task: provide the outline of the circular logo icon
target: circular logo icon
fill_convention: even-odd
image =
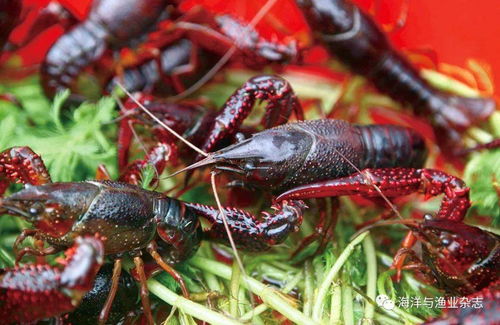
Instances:
[[[387,310],[393,310],[395,306],[395,303],[386,295],[378,295],[376,298],[376,302],[378,306],[383,308]]]

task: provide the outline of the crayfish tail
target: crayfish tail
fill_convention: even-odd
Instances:
[[[470,97],[451,95],[441,93],[436,95],[436,98],[430,100],[430,109],[436,113],[436,117],[435,123],[441,126],[447,125],[457,131],[462,132],[472,125],[476,124],[486,119],[493,113],[496,108],[496,104],[494,100],[490,98]]]
[[[470,126],[475,125],[486,119],[493,113],[496,108],[496,104],[494,100],[490,98],[471,97],[471,98],[441,93],[437,93],[429,102],[429,108],[434,117],[434,128],[436,134],[442,134],[443,136],[436,137],[437,142],[444,154],[452,156],[460,156],[463,152],[463,137],[462,133],[467,130]]]

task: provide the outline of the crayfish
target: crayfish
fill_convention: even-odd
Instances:
[[[304,111],[289,82],[277,75],[261,75],[251,78],[231,95],[219,112],[192,103],[158,100],[152,94],[180,93],[218,60],[233,56],[246,67],[259,68],[270,63],[283,63],[295,60],[301,53],[293,43],[286,45],[263,39],[252,26],[227,15],[213,16],[200,9],[179,14],[176,0],[95,0],[87,18],[80,22],[70,18],[64,27],[69,30],[52,45],[41,67],[42,85],[49,98],[63,88],[75,89],[81,73],[94,70],[99,89],[110,92],[117,83],[129,91],[144,90],[130,99],[122,107],[118,140],[119,181],[111,181],[104,166],[98,170],[95,181],[53,183],[41,158],[28,147],[12,147],[0,153],[0,194],[5,193],[12,182],[25,183],[24,189],[0,199],[0,212],[20,217],[32,225],[32,229],[25,229],[14,244],[17,263],[26,255],[35,255],[39,264],[46,256],[66,250],[66,258],[57,260],[61,265],[36,264],[0,270],[0,322],[30,322],[54,316],[70,321],[88,313],[97,322],[123,322],[125,313],[137,308],[134,298],[137,288],[131,277],[121,272],[123,260],[132,258],[135,268],[131,273],[139,283],[143,312],[149,323],[154,323],[146,282],[149,275],[147,264],[151,260],[178,282],[184,296],[190,297],[183,278],[175,269],[175,265],[192,257],[204,239],[227,244],[234,238],[235,246],[247,251],[260,252],[281,243],[300,226],[306,206],[301,200],[317,199],[320,221],[316,232],[300,244],[299,249],[323,232],[323,227],[334,228],[337,219],[326,221],[326,199],[346,195],[356,195],[389,205],[399,215],[389,199],[419,193],[429,196],[444,195],[436,217],[427,216],[422,220],[383,221],[375,224],[405,224],[409,231],[394,259],[393,265],[399,278],[401,270],[418,270],[448,294],[487,297],[497,308],[498,290],[498,236],[462,222],[470,206],[469,189],[461,179],[436,169],[423,168],[428,153],[423,138],[409,128],[390,125],[361,125],[330,119],[304,121]],[[320,42],[352,71],[367,78],[382,92],[413,109],[418,115],[429,115],[436,130],[447,136],[439,137],[443,149],[455,152],[454,146],[466,128],[485,119],[494,109],[494,101],[483,98],[465,98],[444,93],[430,86],[402,54],[398,53],[372,19],[347,0],[297,0]],[[175,165],[178,159],[188,166],[173,174],[211,165],[218,172],[236,180],[230,184],[263,191],[274,213],[263,212],[261,218],[234,207],[219,208],[185,201],[139,187],[142,169],[151,164],[157,173],[151,184],[157,184],[167,164]],[[133,125],[140,125],[154,136],[145,158],[129,162],[134,132]],[[268,101],[261,123],[265,130],[242,125],[256,103]],[[188,153],[164,126],[168,126],[199,148],[198,155]],[[19,247],[26,237],[35,237],[38,247]],[[16,24],[9,16],[5,24],[0,23],[0,30],[10,31]],[[448,316],[458,322],[470,319],[449,311]],[[422,244],[421,254],[412,250],[417,242]],[[324,248],[329,229],[318,249]],[[115,299],[124,303],[112,309]],[[497,146],[498,141],[477,148]],[[292,113],[298,121],[289,123]]]
[[[337,120],[318,120],[289,123],[259,132],[235,144],[208,154],[206,158],[180,171],[211,165],[217,170],[231,173],[245,182],[257,187],[269,189],[276,194],[275,203],[284,200],[333,197],[343,195],[357,195],[374,198],[382,196],[391,198],[418,192],[431,196],[445,194],[436,218],[427,217],[422,222],[417,220],[389,221],[385,223],[403,223],[411,229],[395,257],[393,266],[398,270],[398,278],[402,269],[420,268],[424,267],[440,286],[449,292],[464,295],[474,294],[490,286],[499,279],[498,263],[499,253],[498,236],[462,222],[470,205],[469,190],[462,180],[438,170],[421,168],[426,157],[425,143],[417,134],[406,128],[386,125],[353,125]],[[403,266],[406,257],[414,257],[410,250],[419,238],[424,244],[424,263]]]
[[[403,104],[411,106],[416,115],[430,116],[437,133],[446,135],[437,137],[444,152],[457,154],[458,145],[462,140],[460,134],[472,125],[476,124],[485,119],[495,110],[495,103],[493,99],[483,98],[468,98],[446,94],[435,89],[424,80],[408,60],[392,46],[387,36],[372,18],[349,0],[296,0],[302,10],[318,41],[325,45],[328,51],[337,58],[352,71],[365,77],[369,80],[383,93]]]
[[[300,103],[295,95],[291,86],[285,79],[277,76],[262,75],[250,79],[230,96],[220,111],[216,113],[198,106],[179,103],[162,102],[153,100],[151,96],[141,95],[135,101],[129,100],[124,105],[118,140],[118,165],[121,171],[131,167],[128,163],[129,152],[133,135],[132,124],[141,124],[147,126],[158,140],[158,144],[151,149],[151,156],[158,147],[164,147],[170,153],[168,160],[174,163],[180,155],[176,145],[176,139],[144,111],[140,110],[136,102],[143,105],[148,112],[177,132],[184,135],[190,142],[201,147],[202,151],[212,151],[224,144],[225,140],[239,131],[244,120],[250,113],[257,100],[267,100],[266,112],[262,120],[263,126],[267,128],[286,123],[293,112],[298,120],[303,119],[303,111]],[[163,171],[165,164],[161,165],[155,164],[159,174]],[[190,159],[189,151],[181,156]]]
[[[76,18],[68,19],[71,13],[60,6],[58,10],[46,8],[41,12],[29,35],[31,39],[44,30],[59,22],[66,31],[50,48],[41,66],[42,85],[48,97],[53,97],[57,91],[67,88],[75,90],[79,76],[86,70],[91,70],[99,86],[99,91],[111,91],[115,85],[114,81],[119,80],[131,91],[147,90],[170,94],[185,91],[185,84],[193,83],[235,45],[235,59],[248,67],[258,68],[271,63],[283,63],[296,60],[299,56],[294,42],[286,45],[263,39],[253,27],[229,15],[213,16],[199,6],[185,13],[179,13],[177,9],[177,1],[161,0],[146,1],[142,0],[94,0],[87,18],[80,22]],[[52,7],[57,5],[51,2]]]
[[[500,237],[493,233],[459,221],[439,219],[426,214],[423,220],[402,220],[382,221],[363,228],[357,233],[360,233],[377,226],[393,224],[401,224],[410,228],[422,244],[422,258],[419,258],[415,252],[409,248],[399,251],[397,255],[410,254],[413,262],[402,268],[410,270],[418,270],[449,295],[458,295],[468,300],[481,299],[485,305],[479,309],[470,306],[458,309],[454,307],[447,306],[444,316],[430,321],[425,324],[496,324],[499,320],[497,311],[500,295],[499,280],[500,274]]]
[[[160,266],[178,281],[185,296],[189,295],[182,278],[171,265],[190,257],[197,249],[202,239],[209,239],[221,242],[228,242],[219,209],[208,206],[176,200],[157,192],[144,190],[134,185],[106,180],[100,180],[72,183],[50,183],[50,177],[40,157],[26,147],[7,148],[0,156],[3,190],[12,180],[29,184],[22,190],[2,199],[0,207],[2,212],[18,216],[30,222],[36,229],[26,229],[18,239],[17,245],[27,236],[33,236],[51,245],[43,249],[24,248],[18,255],[18,260],[26,253],[41,256],[54,253],[74,244],[75,237],[99,234],[102,239],[104,254],[115,261],[113,281],[118,281],[123,257],[128,254],[133,258],[141,285],[141,296],[144,310],[149,322],[153,323],[149,302],[141,251],[146,250]],[[292,232],[296,231],[301,222],[304,206],[301,201],[292,201],[273,206],[276,210],[272,215],[265,213],[262,221],[244,211],[232,208],[223,208],[230,230],[235,233],[235,242],[238,247],[252,251],[261,251],[280,243]],[[114,291],[110,292],[107,302],[99,318],[99,322],[105,322],[117,286],[113,285]],[[25,308],[11,304],[0,306],[5,313],[12,312],[11,308]],[[201,227],[199,217],[207,219],[209,228],[204,231]],[[27,316],[19,320],[35,319],[29,315],[29,305],[26,310],[19,313]],[[68,311],[64,309],[53,314]]]
[[[278,194],[276,201],[300,198],[300,199],[330,197],[345,195],[359,195],[367,197],[379,197],[381,192],[387,197],[397,197],[417,192],[430,196],[445,194],[438,217],[449,220],[462,220],[470,204],[468,197],[469,190],[461,180],[438,170],[421,168],[426,158],[426,150],[424,141],[419,135],[407,128],[388,125],[350,125],[346,122],[338,120],[316,120],[291,123],[261,131],[240,142],[209,154],[206,158],[178,172],[213,164],[215,169],[227,171],[240,178],[245,182],[258,187],[270,189]]]

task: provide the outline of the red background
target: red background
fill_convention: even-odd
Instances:
[[[439,61],[464,67],[467,59],[472,58],[486,63],[491,66],[495,84],[500,85],[500,44],[498,37],[500,30],[500,5],[498,0],[482,0],[478,1],[462,0],[409,0],[410,4],[408,17],[403,29],[391,34],[391,38],[398,47],[413,50],[432,48],[436,53]],[[215,11],[236,12],[243,18],[251,19],[255,13],[264,4],[265,0],[230,1],[226,0],[184,0],[183,5],[184,9],[196,4],[201,4]],[[274,27],[277,19],[288,31],[304,30],[304,22],[294,5],[294,0],[278,0],[271,13],[274,18]],[[375,1],[379,1],[379,9],[377,17],[378,22],[388,23],[395,20],[398,15],[403,0],[354,0],[366,10]],[[42,44],[33,45],[24,51],[23,56],[27,62],[39,60],[38,56],[53,42],[54,35],[45,34],[41,39]],[[59,0],[59,2],[79,17],[84,17],[89,7],[90,0]],[[43,6],[49,0],[24,0],[26,8],[31,6],[38,7]],[[22,28],[14,33],[14,38],[22,34]],[[260,24],[260,28],[272,20],[268,19]],[[301,36],[299,34],[295,33],[296,38]],[[499,94],[498,88],[495,94]]]

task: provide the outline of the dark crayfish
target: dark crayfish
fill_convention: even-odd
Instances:
[[[354,125],[338,120],[315,120],[285,124],[253,134],[250,138],[220,150],[209,153],[208,157],[184,169],[187,170],[213,164],[215,169],[231,172],[246,183],[262,188],[270,190],[279,195],[275,201],[294,199],[321,198],[345,195],[358,195],[375,198],[380,197],[382,192],[386,197],[398,197],[418,192],[431,196],[445,194],[437,218],[462,221],[470,205],[469,198],[469,190],[461,180],[438,170],[421,168],[426,158],[426,149],[423,139],[408,128],[386,125]],[[411,246],[415,240],[410,233],[403,247]]]
[[[60,317],[66,323],[76,325],[82,325],[86,324],[90,325],[97,324],[101,310],[104,305],[111,290],[113,271],[113,265],[109,263],[103,265],[95,277],[93,287],[83,297],[79,306],[73,311]],[[119,280],[115,298],[111,307],[108,319],[108,323],[113,324],[117,324],[123,322],[129,315],[133,316],[134,312],[138,309],[138,288],[136,282],[130,274],[126,272],[122,272]]]
[[[52,267],[46,264],[28,265],[6,269],[0,269],[0,324],[7,324],[31,322],[71,311],[77,306],[86,292],[92,288],[94,278],[103,262],[104,254],[104,248],[102,243],[99,239],[92,237],[79,237],[74,240],[74,246],[66,252],[67,257],[63,267]]]
[[[380,195],[372,185],[377,185],[383,193],[390,197],[406,195],[415,192],[421,192],[430,195],[446,194],[439,215],[455,220],[461,220],[469,206],[468,191],[462,181],[441,171],[429,169],[418,169],[423,165],[427,153],[423,139],[416,133],[407,128],[389,125],[351,125],[345,121],[324,119],[322,120],[302,121],[281,125],[255,133],[249,138],[217,151],[209,153],[208,157],[182,170],[183,171],[213,164],[215,169],[231,172],[249,184],[270,189],[275,193],[282,193],[276,201],[298,197],[307,198],[357,194],[374,197]],[[369,176],[371,183],[365,179]]]
[[[430,115],[436,129],[441,134],[447,134],[436,138],[441,141],[442,148],[452,153],[456,151],[461,139],[459,133],[489,116],[495,110],[495,103],[492,99],[478,98],[466,98],[443,93],[435,89],[419,76],[418,72],[405,57],[392,46],[388,38],[376,24],[370,16],[348,0],[297,0],[298,4],[315,33],[318,40],[326,46],[329,52],[356,73],[366,77],[381,91],[399,102],[411,106],[417,115]]]
[[[41,68],[42,84],[47,94],[53,96],[58,89],[70,87],[74,80],[86,66],[100,59],[108,49],[119,49],[136,41],[147,32],[159,21],[167,6],[167,0],[140,1],[134,0],[119,1],[99,0],[94,2],[87,19],[60,37],[48,52]]]
[[[78,76],[86,68],[98,67],[96,77],[104,89],[109,90],[115,86],[113,80],[121,80],[130,91],[146,90],[150,91],[157,87],[163,92],[183,91],[186,78],[193,75],[194,82],[198,77],[196,73],[204,73],[234,45],[236,49],[235,57],[245,65],[257,67],[273,62],[282,63],[298,56],[294,44],[284,45],[265,40],[251,27],[228,15],[214,17],[200,7],[193,9],[182,15],[166,10],[168,5],[175,5],[177,1],[161,0],[126,0],[95,0],[87,18],[59,38],[50,49],[42,65],[42,84],[47,94],[52,97],[57,90],[73,87]],[[120,51],[130,49],[120,60],[115,61],[111,53]],[[110,64],[116,68],[109,69]]]
[[[142,95],[136,99],[152,114],[165,124],[184,136],[190,141],[205,151],[212,151],[222,145],[224,140],[238,132],[244,120],[250,113],[257,101],[268,100],[265,116],[261,119],[263,126],[267,128],[286,123],[293,112],[298,120],[303,119],[302,106],[295,95],[291,86],[287,81],[277,76],[262,75],[250,79],[231,95],[218,113],[201,107],[185,104],[156,101],[149,96]],[[132,124],[141,124],[148,127],[159,143],[151,149],[153,153],[159,147],[167,148],[169,155],[168,160],[174,162],[180,156],[193,159],[189,152],[180,155],[176,145],[177,139],[137,106],[134,101],[129,100],[124,106],[126,108],[122,112],[123,118],[120,123],[120,127],[118,143],[118,163],[120,170],[124,171],[128,163],[129,152],[133,135]],[[156,167],[160,174],[165,164]]]
[[[43,255],[51,254],[72,245],[75,237],[98,234],[103,239],[104,253],[115,261],[113,281],[118,281],[121,268],[121,258],[127,254],[133,257],[141,287],[141,296],[145,313],[149,322],[153,323],[148,297],[143,261],[141,257],[142,251],[146,250],[161,267],[175,278],[181,286],[184,295],[189,296],[182,277],[170,266],[191,256],[197,249],[202,239],[208,239],[226,243],[227,239],[224,225],[218,209],[208,206],[184,202],[170,198],[160,193],[145,190],[133,185],[106,180],[101,180],[72,183],[51,183],[50,178],[40,157],[34,153],[27,147],[17,147],[8,149],[0,154],[0,167],[3,190],[12,181],[27,183],[26,188],[3,199],[0,206],[2,212],[21,217],[31,223],[35,228],[24,231],[18,239],[17,244],[27,236],[32,236],[51,245],[45,249],[24,248],[18,255],[19,260],[24,254]],[[246,212],[232,208],[224,208],[225,215],[238,247],[252,251],[260,251],[282,242],[290,232],[296,231],[301,222],[304,205],[301,201],[292,201],[273,206],[277,210],[271,215],[264,212],[264,218],[260,220]],[[115,292],[110,293],[99,319],[101,323],[106,320]],[[201,227],[199,217],[205,218],[209,226],[205,231]]]

